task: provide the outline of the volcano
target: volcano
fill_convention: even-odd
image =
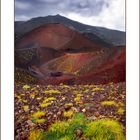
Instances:
[[[69,84],[99,84],[111,82],[120,82],[125,81],[125,50],[126,52],[125,43],[125,34],[124,32],[112,30],[101,27],[95,27],[87,25],[82,24],[78,22],[70,20],[64,17],[59,15],[52,17],[54,16],[35,18],[25,22],[16,22],[15,27],[16,25],[15,32],[16,36],[15,47],[15,65],[27,71],[31,75],[37,78],[38,83],[43,84],[58,84],[62,83]]]

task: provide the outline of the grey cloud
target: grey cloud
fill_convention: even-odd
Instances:
[[[27,0],[16,0],[16,3],[14,4],[18,4],[15,7],[16,14],[16,18],[24,15],[25,17],[29,17],[44,16],[51,14],[53,15],[59,13],[61,14],[62,13],[68,14],[69,12],[73,13],[77,13],[84,16],[90,16],[97,15],[101,12],[103,7],[107,6],[108,2],[104,0]]]
[[[125,0],[15,0],[15,20],[29,20],[30,18],[42,16],[53,15],[60,14],[67,17],[80,22],[91,25],[108,27],[114,29],[126,30],[125,29],[125,11],[124,13],[125,5]]]

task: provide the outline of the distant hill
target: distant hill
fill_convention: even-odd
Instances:
[[[16,21],[15,24],[15,31],[16,37],[17,39],[21,37],[27,33],[33,30],[34,29],[46,24],[53,23],[59,23],[64,25],[80,33],[81,33],[87,37],[91,40],[95,39],[95,36],[97,39],[101,39],[105,42],[109,44],[111,45],[109,46],[124,45],[126,44],[125,40],[126,40],[125,36],[125,32],[114,30],[109,29],[102,27],[92,26],[83,24],[79,22],[75,21],[72,20],[62,16],[58,14],[58,15],[53,16],[39,17],[30,19],[32,20],[24,21]]]

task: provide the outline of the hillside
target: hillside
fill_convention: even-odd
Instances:
[[[37,66],[31,67],[31,71],[37,74],[38,72],[38,76],[42,77],[40,81],[44,83],[58,84],[62,82],[62,83],[69,84],[80,84],[103,83],[107,83],[111,81],[114,82],[118,82],[125,81],[125,47],[123,46],[118,46],[115,48],[107,48],[103,50],[95,52],[79,53],[68,53],[58,58],[56,58],[50,61],[45,63],[42,65],[38,67]]]
[[[95,39],[95,37],[103,40],[107,43],[114,46],[119,45],[124,45],[126,44],[125,40],[126,40],[125,36],[125,32],[114,30],[109,29],[102,27],[92,26],[83,24],[79,22],[75,21],[72,20],[62,16],[58,14],[58,15],[53,16],[39,17],[30,19],[32,20],[25,21],[19,22],[21,21],[16,21],[15,24],[15,33],[17,37],[18,38],[22,37],[25,34],[33,30],[34,29],[46,24],[53,23],[57,23],[62,24],[82,34],[87,34],[85,35],[89,37],[90,40]]]
[[[111,40],[109,43],[96,33],[97,29],[103,34],[106,32],[107,34],[111,32],[110,30],[103,28],[96,27],[92,27],[92,32],[88,33],[87,32],[81,33],[84,26],[88,27],[88,26],[78,23],[57,15],[58,16],[51,16],[43,18],[39,18],[40,22],[36,18],[26,22],[17,22],[16,26],[18,27],[22,26],[21,30],[23,30],[24,28],[23,24],[27,23],[31,23],[32,30],[28,28],[24,30],[23,35],[15,41],[15,62],[16,66],[25,69],[28,73],[36,78],[39,83],[44,84],[58,84],[62,83],[71,84],[87,84],[95,83],[97,84],[111,82],[125,82],[125,45],[113,46]],[[52,21],[56,21],[62,18],[64,19],[59,23],[55,23]],[[48,18],[52,23],[45,24]],[[118,31],[111,31],[116,34],[121,33]],[[43,25],[38,27],[39,23],[42,23]],[[74,28],[71,28],[70,24],[73,24]],[[69,24],[69,26],[66,25],[67,21]],[[65,24],[61,24],[64,22]]]

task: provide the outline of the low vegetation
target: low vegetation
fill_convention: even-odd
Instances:
[[[117,121],[111,120],[106,120],[88,121],[86,118],[82,113],[77,113],[76,115],[75,113],[71,120],[70,118],[68,121],[64,121],[56,122],[50,126],[47,132],[40,132],[40,134],[37,130],[37,134],[39,134],[41,140],[46,140],[44,139],[53,140],[75,140],[82,139],[86,138],[86,140],[124,140],[124,136],[123,132],[122,127]],[[29,138],[32,136],[34,131],[32,131]]]
[[[98,120],[94,122],[90,122],[87,126],[86,130],[85,131],[85,137],[87,137],[91,140],[124,140],[124,138],[123,131],[121,126],[117,121],[111,120]]]
[[[114,101],[105,101],[101,102],[102,105],[109,106],[113,106],[118,107],[118,104]]]
[[[67,85],[63,84],[57,85],[37,85],[20,83],[16,83],[15,88],[15,140],[23,139],[36,140],[103,140],[124,140],[125,134],[125,83],[110,84],[102,85]]]

